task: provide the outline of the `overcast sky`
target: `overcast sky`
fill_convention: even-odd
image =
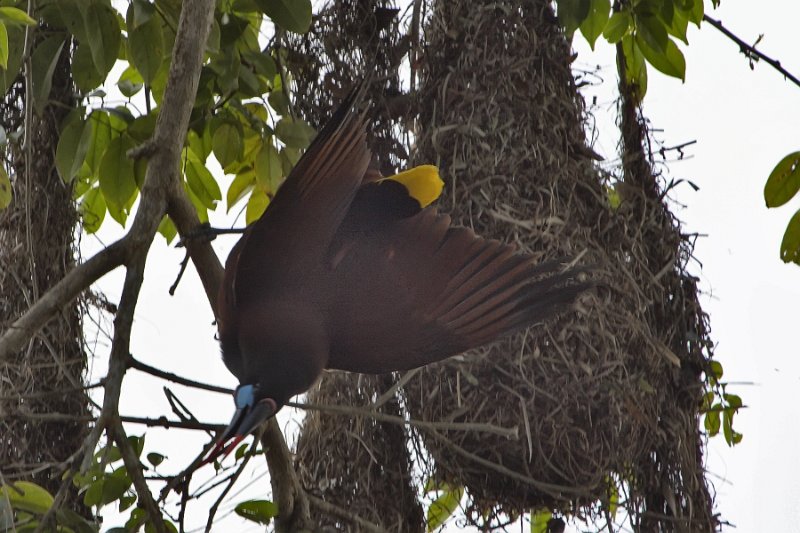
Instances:
[[[785,226],[800,203],[798,199],[776,211],[764,208],[763,185],[773,166],[787,153],[800,149],[800,90],[766,65],[757,65],[753,72],[734,44],[709,25],[690,31],[690,46],[684,49],[687,61],[686,84],[651,71],[644,110],[667,147],[695,139],[684,161],[669,163],[668,176],[690,180],[701,188],[696,192],[686,185],[674,190],[674,209],[687,231],[708,235],[697,242],[695,272],[702,280],[704,307],[711,317],[712,335],[728,381],[747,406],[737,417],[734,428],[745,435],[741,444],[730,450],[721,436],[710,441],[707,464],[717,495],[718,511],[740,531],[800,531],[800,467],[796,405],[800,390],[800,360],[797,356],[797,306],[800,301],[800,267],[782,264],[777,254]],[[184,254],[165,245],[159,236],[151,251],[131,345],[134,356],[159,368],[202,381],[233,387],[237,382],[222,364],[212,325],[212,314],[194,270],[190,267],[174,298],[167,294]],[[737,2],[725,0],[721,8],[711,14],[748,42],[764,33],[760,51],[777,58],[793,73],[800,74],[800,48],[796,26],[800,18],[800,3],[783,1]],[[600,131],[595,150],[613,160],[617,141],[614,117],[615,70],[611,46],[601,43],[594,54],[578,39],[578,68],[599,68],[606,83],[586,90],[588,102],[597,95],[596,114]],[[170,412],[159,381],[131,370],[125,380],[121,404],[122,414],[149,416]],[[195,432],[150,429],[146,450],[168,455],[163,470],[168,473],[179,471],[209,439]],[[202,421],[227,422],[232,412],[231,398],[169,385]],[[104,278],[98,286],[116,301],[123,274],[118,271]],[[91,371],[93,381],[105,375],[106,352],[101,345]],[[189,509],[189,525],[204,526],[206,511],[196,504]],[[118,225],[108,220],[100,238],[107,245],[119,234]],[[236,237],[220,238],[213,245],[220,257],[225,258]],[[260,462],[237,486],[245,487],[267,468]],[[225,530],[258,530],[231,516]],[[85,257],[98,248],[97,238],[85,237]],[[280,419],[290,433],[297,428],[285,411]],[[265,480],[253,483],[246,492],[256,498]],[[222,213],[211,221],[222,225],[226,220]],[[242,495],[220,510],[227,513]],[[129,427],[130,433],[141,434],[141,427]]]

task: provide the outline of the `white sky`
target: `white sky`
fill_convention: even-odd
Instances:
[[[704,267],[693,267],[703,282],[705,310],[710,314],[713,338],[718,344],[716,355],[725,367],[725,381],[735,382],[730,391],[741,395],[747,407],[738,415],[734,427],[745,435],[741,444],[730,450],[721,436],[710,441],[707,463],[717,492],[718,511],[740,531],[800,531],[800,461],[797,450],[800,432],[795,421],[795,403],[800,387],[800,360],[797,356],[794,307],[800,298],[800,267],[783,264],[777,256],[782,234],[800,199],[778,210],[766,210],[762,193],[765,179],[775,164],[788,152],[800,149],[800,90],[763,63],[752,72],[736,46],[707,24],[701,30],[690,31],[685,85],[651,70],[644,110],[667,147],[694,139],[699,143],[686,149],[689,159],[669,164],[670,177],[689,179],[701,188],[696,192],[686,185],[678,187],[672,196],[682,205],[673,206],[687,231],[709,235],[699,240],[695,254]],[[214,336],[211,312],[194,270],[190,267],[174,298],[167,294],[184,254],[166,246],[160,236],[153,246],[135,322],[131,353],[142,361],[189,378],[231,387],[237,383],[222,363]],[[722,7],[711,14],[748,42],[765,33],[760,49],[800,75],[800,48],[795,28],[800,14],[800,2],[767,0],[757,3],[724,1]],[[578,68],[600,66],[606,85],[587,89],[588,101],[597,94],[600,135],[595,150],[613,159],[617,140],[612,99],[616,80],[611,46],[600,43],[595,54],[578,38]],[[193,458],[208,439],[197,432],[149,429],[146,452],[157,451],[170,457],[162,466],[165,473],[178,471]],[[125,381],[121,403],[122,414],[148,416],[170,412],[159,381],[131,370]],[[226,423],[232,412],[232,400],[224,395],[201,393],[169,384],[202,421]],[[103,279],[98,286],[116,302],[123,272],[117,271]],[[206,512],[197,502],[190,507],[188,524],[198,527],[205,524]],[[224,530],[259,531],[235,516],[228,519]],[[213,245],[223,259],[237,237],[221,237]],[[101,349],[92,369],[93,380],[105,375],[106,361]],[[101,239],[108,244],[119,232],[115,223],[108,220]],[[83,239],[86,256],[98,247],[94,236]],[[268,483],[265,477],[247,490],[251,497],[261,497],[258,489]],[[292,432],[296,427],[284,411],[280,419]],[[109,528],[117,522],[110,507],[106,508]],[[257,476],[267,472],[263,461],[256,461]],[[246,498],[242,496],[221,507],[221,512]],[[240,480],[238,486],[248,485],[251,473]],[[211,223],[223,224],[224,217],[216,215]],[[142,427],[129,427],[129,432],[140,435]]]

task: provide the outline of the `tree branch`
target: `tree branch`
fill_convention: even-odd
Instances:
[[[748,44],[724,26],[720,20],[714,19],[705,14],[703,20],[714,27],[739,46],[742,53],[747,57],[752,59],[754,57],[758,60],[763,60],[789,80],[800,88],[800,80],[783,67],[780,62],[762,53],[753,45]]]
[[[135,369],[160,378],[169,381],[189,387],[221,393],[228,394],[232,394],[233,390],[223,387],[203,383],[184,378],[172,373],[161,370],[141,362],[136,359],[131,355],[128,360],[128,366]]]
[[[277,533],[299,531],[307,529],[313,530],[311,522],[308,496],[303,489],[292,464],[291,456],[275,417],[268,420],[268,426],[261,439],[269,469],[274,499],[279,509],[279,514],[276,518],[275,525]]]

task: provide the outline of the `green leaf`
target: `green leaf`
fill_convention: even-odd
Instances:
[[[227,207],[226,212],[230,212],[230,209],[250,192],[254,186],[256,181],[255,170],[249,169],[236,175],[236,176],[229,186],[226,196],[226,201]]]
[[[12,199],[12,188],[9,177],[3,165],[0,163],[0,210],[7,208],[10,204]]]
[[[208,222],[208,210],[192,191],[187,183],[184,183],[184,189],[189,197],[190,200],[194,206],[197,214],[202,223]]]
[[[650,48],[663,53],[666,51],[668,36],[666,28],[662,20],[653,14],[642,14],[636,16],[635,20],[636,24],[636,33],[637,37],[642,39]]]
[[[134,15],[137,3],[135,2],[130,5],[127,18],[129,27],[128,40],[129,56],[133,64],[140,73],[144,81],[148,85],[152,84],[161,66],[165,52],[160,17],[156,16],[151,17],[145,22],[130,29],[134,24]]]
[[[764,197],[768,208],[778,207],[788,202],[800,189],[800,150],[789,154],[782,159],[774,168],[770,174],[765,185],[764,192]]]
[[[98,175],[101,161],[112,139],[113,135],[109,113],[103,110],[95,110],[89,115],[88,119],[93,125],[91,138],[86,156],[86,162],[94,175]]]
[[[800,210],[798,210],[791,219],[788,224],[781,243],[780,252],[781,259],[787,263],[792,262],[800,265]]]
[[[177,234],[177,229],[175,225],[169,217],[165,215],[159,224],[158,231],[165,239],[168,245],[170,244]],[[158,466],[165,456],[155,453],[151,453],[147,455],[148,459],[154,466]],[[160,456],[161,460],[154,464],[155,456]]]
[[[623,11],[613,13],[606,25],[603,31],[603,35],[610,43],[615,44],[621,40],[623,36],[627,33],[632,23],[632,18],[629,11],[625,10]]]
[[[201,134],[200,134],[194,130],[189,130],[187,137],[187,144],[189,149],[196,158],[201,162],[205,162],[212,149],[211,136],[209,132],[208,124],[207,123]]]
[[[301,119],[293,119],[287,116],[282,118],[276,125],[275,130],[276,136],[287,146],[291,148],[306,148],[314,137],[317,131]]]
[[[723,377],[723,368],[722,364],[718,361],[711,360],[709,364],[710,370],[714,378],[718,381]]]
[[[97,70],[104,79],[117,60],[121,39],[121,32],[116,12],[109,4],[96,0],[90,2],[88,6],[83,7],[81,11],[83,17],[86,36],[91,52],[92,59]]]
[[[88,520],[71,509],[63,508],[56,511],[56,520],[59,526],[62,526],[56,531],[67,533],[97,533],[97,527],[93,521]]]
[[[689,20],[695,24],[699,28],[703,19],[704,13],[704,0],[694,0],[691,10],[688,15],[689,15]]]
[[[146,115],[141,115],[137,117],[128,125],[127,132],[133,139],[139,143],[145,142],[151,138],[154,132],[157,119],[158,110],[157,109]]]
[[[83,115],[84,109],[74,109],[65,120],[65,124],[60,134],[56,152],[56,169],[64,182],[70,182],[78,173],[86,158],[90,144],[93,138],[93,124],[91,120],[84,120]]]
[[[719,432],[720,426],[720,414],[719,410],[714,410],[714,408],[720,406],[717,403],[717,406],[713,406],[711,410],[706,413],[705,417],[704,426],[710,437],[716,436]]]
[[[133,448],[137,456],[140,457],[142,452],[144,448],[145,440],[145,435],[138,436],[130,435],[127,439]]]
[[[84,93],[88,93],[98,86],[103,82],[105,77],[98,71],[93,61],[89,45],[84,43],[79,43],[73,55],[72,64],[72,73],[77,87]]]
[[[589,12],[585,20],[581,23],[580,28],[581,32],[588,42],[593,51],[596,40],[603,31],[609,19],[609,15],[611,8],[610,0],[591,0]]]
[[[463,486],[448,489],[432,503],[428,510],[426,520],[428,532],[433,531],[443,525],[452,515],[458,507],[464,492]]]
[[[99,172],[99,182],[110,212],[114,216],[113,208],[123,208],[136,193],[136,186],[133,161],[127,157],[126,152],[133,147],[133,141],[127,136],[122,136],[112,139],[101,160]]]
[[[546,509],[545,509],[534,512],[531,512],[530,527],[530,533],[548,533],[548,524],[552,517],[552,512]]]
[[[234,455],[237,462],[244,457],[249,447],[249,444],[241,444],[236,450]]]
[[[146,455],[148,462],[155,467],[159,466],[164,460],[165,456],[159,453],[151,452]],[[171,222],[169,218],[165,216],[162,220],[162,225],[166,221]],[[174,228],[174,223],[173,226]]]
[[[8,32],[4,23],[0,20],[0,68],[5,69],[8,67],[9,51],[9,43]]]
[[[617,57],[618,61],[624,60],[625,64],[625,82],[634,87],[634,91],[638,101],[641,102],[647,90],[647,75],[646,62],[642,53],[632,35],[625,35],[621,41],[623,53],[622,58]]]
[[[557,5],[558,8],[557,13],[558,18],[564,29],[566,35],[571,38],[575,30],[579,28],[588,15],[590,8],[590,0],[558,0]]]
[[[212,148],[213,152],[223,169],[238,161],[242,157],[243,151],[243,142],[241,129],[232,123],[225,122],[218,127],[214,132],[212,138]]]
[[[221,192],[217,183],[210,171],[201,163],[190,156],[186,164],[185,172],[187,183],[192,191],[205,207],[212,210],[216,208],[216,202],[221,200]]]
[[[118,510],[121,513],[128,509],[132,505],[136,502],[138,496],[134,495],[125,495],[119,498]],[[122,528],[122,533],[127,533],[126,529]],[[110,533],[109,531],[105,533]]]
[[[636,39],[636,43],[647,61],[658,70],[665,74],[685,81],[685,73],[686,65],[684,56],[672,39],[667,38],[664,52],[650,47],[648,43],[638,33]]]
[[[24,40],[25,32],[20,26],[11,26],[7,27],[3,24],[3,31],[6,35],[6,46],[7,50],[5,67],[0,68],[0,94],[4,94],[13,82],[17,75],[19,74],[22,63],[22,59],[24,48]]]
[[[153,18],[156,13],[156,9],[155,5],[145,0],[133,0],[130,5],[126,15],[126,21],[129,32],[149,22]]]
[[[106,206],[105,199],[99,187],[94,187],[84,195],[80,205],[80,211],[83,221],[83,229],[89,234],[95,233],[100,227],[105,217],[106,211]]]
[[[274,90],[269,94],[268,101],[271,107],[280,115],[289,115],[289,100],[285,94],[282,90]]]
[[[256,183],[258,187],[266,193],[274,195],[281,183],[283,175],[280,156],[277,150],[269,140],[263,145],[256,156],[255,163]]]
[[[27,15],[26,11],[13,7],[0,7],[0,23],[5,23],[9,25],[33,26],[36,25],[36,20]]]
[[[247,226],[253,222],[259,219],[266,209],[270,201],[269,197],[262,190],[255,189],[252,193],[249,200],[248,200],[245,217]]]
[[[43,112],[44,108],[48,104],[50,92],[52,84],[52,77],[60,56],[62,50],[65,43],[63,35],[57,34],[48,37],[39,43],[34,51],[31,59],[32,71],[32,80],[34,104],[35,109],[40,116]]]
[[[668,32],[686,44],[688,44],[687,32],[689,20],[685,13],[675,8],[671,23],[666,25]],[[667,6],[667,3],[663,4]]]
[[[265,77],[270,83],[277,73],[277,68],[275,62],[270,54],[268,50],[260,51],[249,51],[249,50],[242,53],[242,60],[252,67],[256,74]]]
[[[133,65],[129,65],[121,75],[117,83],[118,88],[123,95],[129,98],[133,96],[141,90],[144,84],[144,80],[142,76],[139,72]]]
[[[277,505],[270,501],[264,500],[250,500],[238,504],[234,510],[238,515],[250,521],[264,525],[268,525],[273,517],[278,515],[278,509]]]
[[[145,522],[147,518],[147,514],[145,510],[139,507],[137,507],[131,512],[131,516],[125,524],[125,531],[131,532],[138,531]]]
[[[265,14],[276,24],[286,30],[298,33],[304,33],[310,28],[312,17],[312,6],[310,0],[256,0],[257,4]]]
[[[101,505],[105,505],[121,498],[132,485],[132,481],[128,475],[126,468],[123,466],[114,470],[112,474],[106,477],[102,486],[102,490]]]
[[[24,481],[19,481],[11,484],[11,486],[6,485],[0,486],[0,499],[8,499],[15,510],[38,514],[43,514],[47,512],[53,504],[54,500],[53,496],[45,489],[35,483]]]
[[[731,409],[736,410],[742,407],[743,403],[741,397],[737,395],[733,394],[725,393],[723,396],[726,401]]]

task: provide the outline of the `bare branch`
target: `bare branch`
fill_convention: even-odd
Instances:
[[[268,421],[267,429],[261,439],[262,446],[265,452],[270,474],[274,500],[280,511],[275,524],[276,532],[288,532],[306,529],[312,529],[308,497],[301,485],[293,466],[288,448],[275,418],[274,417]]]
[[[221,393],[228,394],[233,394],[232,390],[227,388],[216,386],[195,381],[178,376],[175,374],[161,370],[136,360],[133,356],[129,356],[128,363],[129,367],[166,380],[189,387]]]
[[[136,453],[128,440],[121,423],[118,418],[110,423],[109,430],[120,451],[124,464],[136,490],[139,502],[148,513],[148,522],[152,522],[157,532],[162,533],[166,533],[167,530],[159,508],[152,496],[143,473],[142,466]]]
[[[714,19],[705,14],[703,20],[714,27],[739,46],[742,53],[747,57],[751,59],[762,60],[771,66],[789,80],[800,88],[800,80],[782,66],[779,60],[776,60],[762,53],[753,45],[748,44],[724,26],[720,20]]]

